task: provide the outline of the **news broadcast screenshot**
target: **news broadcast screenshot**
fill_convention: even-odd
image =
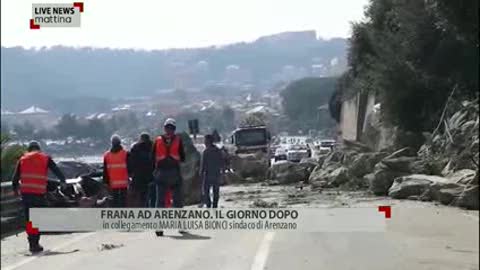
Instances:
[[[367,270],[479,270],[479,0],[85,0],[1,0],[1,269],[10,270]]]

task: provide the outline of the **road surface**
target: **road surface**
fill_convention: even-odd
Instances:
[[[165,237],[156,237],[153,232],[97,232],[42,236],[42,243],[49,251],[37,256],[28,256],[25,235],[11,236],[2,240],[2,269],[32,269],[36,270],[89,269],[115,270],[120,269],[166,269],[171,270],[234,269],[257,270],[263,269],[280,270],[306,269],[319,270],[380,270],[399,269],[471,270],[479,269],[479,227],[478,212],[470,212],[455,208],[436,206],[432,204],[415,204],[411,202],[391,201],[394,206],[386,231],[377,233],[357,232],[348,233],[252,232],[202,232],[198,231],[182,236],[175,231],[167,231]],[[101,249],[103,243],[115,245],[113,249]],[[386,201],[370,200],[369,204],[384,204]],[[236,204],[231,199],[226,204]],[[423,209],[420,215],[417,209]],[[276,194],[274,189],[271,194]]]

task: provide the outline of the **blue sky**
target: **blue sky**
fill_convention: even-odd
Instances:
[[[148,49],[199,47],[225,44],[242,41],[252,41],[261,36],[285,31],[316,30],[318,35],[324,38],[341,37],[348,37],[350,33],[350,22],[362,20],[364,7],[369,0],[214,0],[134,0],[84,0],[85,7],[80,28],[43,28],[39,30],[29,30],[28,23],[32,15],[32,3],[65,3],[69,1],[63,0],[32,1],[28,0],[1,0],[1,46],[14,46],[35,47],[56,45]]]

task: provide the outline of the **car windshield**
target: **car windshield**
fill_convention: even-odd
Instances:
[[[267,143],[265,130],[259,129],[257,130],[248,130],[240,131],[236,133],[236,143],[239,145],[250,146],[266,144]]]

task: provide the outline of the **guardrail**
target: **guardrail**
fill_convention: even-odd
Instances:
[[[23,210],[20,197],[14,195],[13,189],[12,182],[2,182],[0,192],[0,204],[1,208],[0,212],[1,220],[1,233],[2,235],[10,233],[14,231],[18,230],[23,227],[22,223],[23,219]]]

